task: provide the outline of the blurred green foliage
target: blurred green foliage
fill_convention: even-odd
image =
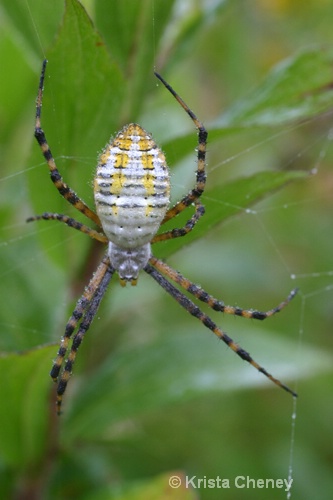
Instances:
[[[204,198],[207,214],[188,237],[156,245],[155,253],[225,302],[265,310],[278,303],[297,283],[300,295],[279,315],[262,324],[214,314],[214,319],[261,364],[300,393],[293,457],[294,498],[330,498],[332,455],[331,451],[332,301],[332,170],[331,123],[333,60],[331,24],[333,6],[324,1],[198,1],[115,0],[77,1],[2,0],[0,14],[0,55],[2,74],[0,89],[1,151],[0,342],[1,406],[0,415],[0,490],[2,498],[162,499],[221,498],[221,490],[204,488],[199,490],[167,488],[168,478],[173,475],[230,479],[231,488],[223,490],[223,499],[258,498],[257,489],[236,489],[232,482],[239,475],[260,479],[288,477],[292,400],[217,342],[204,328],[169,299],[147,276],[141,276],[137,287],[121,289],[115,279],[82,346],[64,401],[64,415],[55,418],[53,385],[48,375],[66,320],[96,265],[102,250],[83,235],[57,223],[24,224],[28,215],[53,210],[83,219],[56,194],[33,134],[34,107],[41,62],[48,57],[42,124],[63,178],[92,206],[92,180],[98,151],[125,122],[138,121],[153,134],[166,153],[172,172],[174,200],[193,186],[196,138],[191,121],[152,75],[155,68],[164,75],[209,129],[208,183]],[[281,498],[282,489],[263,490],[269,498]]]

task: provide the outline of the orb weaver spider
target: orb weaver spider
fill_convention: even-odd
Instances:
[[[50,374],[57,384],[57,414],[61,413],[62,399],[68,383],[79,347],[96,314],[113,274],[118,273],[121,285],[125,286],[129,282],[136,285],[139,272],[143,270],[149,275],[189,313],[200,321],[241,358],[246,361],[278,386],[295,396],[295,392],[270,374],[224,332],[180,290],[184,290],[216,311],[238,316],[263,320],[281,311],[295,295],[297,290],[292,290],[287,298],[274,308],[265,312],[244,309],[226,305],[190,281],[151,253],[151,244],[170,239],[184,236],[192,230],[197,222],[205,214],[200,198],[205,188],[206,176],[206,156],[207,130],[176,92],[158,73],[154,74],[178,102],[193,122],[198,131],[197,166],[195,187],[170,209],[170,176],[163,152],[158,148],[153,139],[140,125],[133,123],[125,126],[106,146],[99,158],[94,183],[95,212],[90,209],[64,181],[58,170],[41,125],[41,114],[44,80],[47,61],[43,61],[36,104],[35,135],[49,169],[51,179],[60,194],[80,212],[97,225],[99,230],[93,229],[63,214],[47,212],[28,218],[27,222],[39,220],[57,220],[109,246],[105,255],[77,303],[69,320]],[[195,207],[194,213],[183,227],[156,234],[160,226],[191,206]],[[75,331],[67,360],[65,358],[72,336]]]

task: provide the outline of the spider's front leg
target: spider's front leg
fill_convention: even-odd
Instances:
[[[155,72],[155,76],[161,81],[166,88],[173,96],[192,120],[198,131],[197,162],[196,183],[194,188],[178,202],[168,210],[163,221],[163,223],[173,218],[184,210],[194,202],[199,199],[205,189],[206,181],[206,156],[208,132],[201,121],[197,117],[194,113],[176,92],[166,81],[162,76]]]
[[[25,222],[30,222],[42,220],[56,220],[64,223],[68,226],[77,230],[89,236],[93,239],[97,240],[103,243],[108,243],[107,237],[103,234],[89,227],[66,215],[57,213],[44,212],[43,214],[28,217]]]
[[[200,200],[195,200],[194,204],[195,206],[195,212],[192,217],[188,220],[184,226],[180,228],[175,228],[157,235],[155,235],[151,242],[153,244],[157,242],[164,241],[166,240],[184,236],[188,234],[193,229],[195,225],[198,221],[205,213],[205,209],[203,205]],[[164,220],[162,224],[166,221]]]
[[[51,179],[57,189],[62,196],[78,210],[90,219],[100,226],[100,222],[99,218],[78,196],[64,181],[57,168],[55,161],[43,130],[41,126],[41,115],[45,74],[47,64],[47,60],[43,61],[36,103],[35,133],[35,137],[40,147],[49,169]]]

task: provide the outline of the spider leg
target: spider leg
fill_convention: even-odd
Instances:
[[[101,227],[101,224],[99,218],[77,195],[64,181],[56,166],[56,164],[46,139],[45,133],[41,127],[41,113],[43,94],[43,89],[47,60],[44,59],[41,73],[36,104],[35,138],[36,138],[50,171],[50,176],[52,181],[62,196],[78,210]]]
[[[185,209],[201,196],[205,189],[206,177],[206,173],[205,169],[206,165],[206,149],[208,133],[204,126],[192,111],[170,85],[164,80],[162,76],[155,72],[155,76],[160,80],[167,89],[175,98],[192,120],[198,131],[197,165],[196,180],[195,187],[180,201],[168,210],[162,222],[162,224],[174,217]]]
[[[282,382],[274,377],[253,359],[248,352],[243,349],[236,343],[224,332],[204,313],[189,299],[164,277],[160,273],[154,266],[156,261],[152,257],[144,269],[166,292],[167,292],[187,311],[193,316],[197,318],[221,340],[231,348],[237,355],[250,364],[275,384],[291,394],[297,398],[297,394]]]
[[[227,305],[222,301],[215,298],[200,287],[186,278],[180,273],[172,268],[164,262],[152,256],[150,260],[154,267],[173,281],[181,286],[185,290],[192,294],[199,300],[207,304],[211,308],[216,311],[223,312],[232,315],[241,316],[247,318],[262,320],[272,316],[280,311],[289,304],[289,303],[295,296],[298,290],[297,288],[293,289],[285,300],[275,307],[265,312],[254,310],[249,310]]]
[[[55,213],[44,212],[44,213],[40,215],[32,216],[26,219],[26,222],[29,222],[41,220],[57,220],[64,223],[69,226],[86,234],[92,238],[97,240],[103,243],[108,243],[108,239],[104,234],[94,230],[87,226],[66,215]]]
[[[57,404],[58,413],[60,413],[60,409],[63,395],[66,389],[68,381],[70,377],[77,350],[81,342],[84,335],[89,328],[91,324],[106,290],[109,282],[114,272],[113,266],[111,267],[108,256],[106,255],[97,269],[85,290],[84,293],[77,303],[75,308],[66,326],[65,333],[62,339],[58,354],[51,371],[50,374],[54,381],[58,383],[57,395],[58,393]],[[78,331],[74,337],[68,359],[65,364],[64,369],[59,379],[59,374],[67,351],[70,339],[80,321],[81,321]]]
[[[65,329],[65,333],[61,341],[61,345],[59,349],[58,354],[50,374],[54,381],[57,381],[62,364],[67,351],[70,338],[76,328],[84,313],[87,309],[108,268],[110,264],[108,256],[106,254],[94,274],[80,299],[78,301]]]
[[[193,215],[186,223],[183,228],[176,228],[154,236],[154,237],[150,243],[154,243],[183,236],[187,234],[192,230],[199,219],[203,216],[205,212],[205,208],[199,200],[195,200],[194,205],[195,203],[195,212]]]

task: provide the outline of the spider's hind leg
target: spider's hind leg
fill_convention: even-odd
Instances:
[[[289,294],[288,297],[275,307],[265,312],[262,311],[245,309],[238,307],[226,305],[224,302],[215,298],[204,290],[199,286],[193,283],[182,275],[182,274],[172,268],[164,262],[152,255],[150,261],[154,266],[157,269],[163,274],[179,285],[185,290],[194,296],[199,300],[207,304],[213,310],[236,316],[241,316],[250,319],[254,319],[263,320],[274,315],[279,312],[288,305],[290,301],[294,298],[298,290],[297,288],[293,289]]]
[[[78,302],[66,326],[65,333],[62,339],[58,354],[51,370],[50,374],[54,381],[58,383],[57,394],[57,412],[60,413],[62,398],[65,391],[71,374],[77,351],[82,341],[84,335],[89,328],[92,322],[109,283],[115,270],[110,265],[107,254],[103,259]],[[61,375],[60,373],[69,344],[70,338],[80,322],[81,321],[78,331],[74,337],[69,355]]]
[[[210,330],[242,359],[246,361],[263,374],[276,385],[290,393],[295,397],[298,395],[286,385],[268,372],[252,358],[248,352],[243,349],[236,343],[212,321],[210,317],[208,316],[186,296],[163,276],[155,266],[156,262],[154,258],[152,257],[144,269],[163,289],[167,292],[190,314],[201,321],[202,324]]]

